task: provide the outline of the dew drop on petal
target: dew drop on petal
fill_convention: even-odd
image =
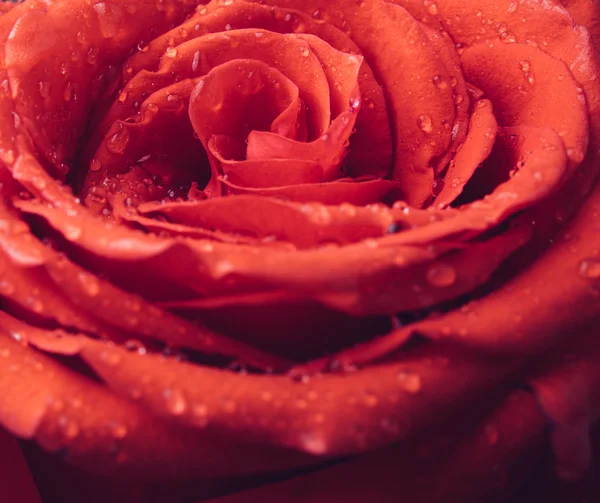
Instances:
[[[410,393],[414,394],[418,393],[421,389],[421,380],[419,375],[411,372],[405,371],[400,371],[397,375],[397,382],[401,385],[403,389]]]
[[[167,410],[172,414],[177,416],[182,414],[186,411],[187,407],[187,403],[185,398],[183,394],[180,390],[168,388],[164,391],[163,395],[165,399],[166,403]]]
[[[71,101],[73,94],[72,84],[71,82],[67,82],[64,90],[63,97],[65,101]]]
[[[83,271],[78,273],[78,279],[84,290],[86,294],[92,297],[97,296],[100,290],[97,278],[93,275],[89,273]]]
[[[430,117],[426,115],[421,115],[423,116],[419,116],[417,120],[417,124],[420,129],[426,133],[431,133],[433,130],[432,121]]]
[[[360,108],[361,102],[359,98],[352,98],[350,101],[350,109],[355,112]]]
[[[93,171],[98,171],[101,169],[102,165],[101,161],[99,159],[93,158],[90,162],[90,170]]]
[[[438,75],[437,75],[433,77],[432,81],[435,86],[440,89],[446,89],[448,86],[448,84],[444,78]]]
[[[115,351],[106,350],[101,353],[100,357],[103,362],[110,366],[116,366],[120,364],[123,358]]]
[[[434,286],[439,287],[446,287],[450,286],[454,284],[456,280],[456,273],[455,269],[451,266],[446,264],[434,264],[427,270],[426,277],[427,282]]]
[[[81,237],[83,233],[83,229],[79,225],[71,224],[66,224],[64,228],[64,236],[68,239],[72,241],[76,241],[77,240]]]
[[[65,437],[72,440],[78,436],[80,431],[79,426],[73,421],[63,416],[59,420],[59,425],[62,432]]]
[[[194,423],[196,426],[205,427],[208,423],[208,409],[206,405],[202,403],[198,403],[193,406],[191,411],[194,419]]]
[[[301,398],[298,398],[296,401],[296,407],[299,409],[305,409],[308,407],[308,403],[305,399]]]
[[[96,64],[99,50],[95,47],[94,46],[90,46],[87,53],[87,62],[91,65],[92,65]]]
[[[519,68],[524,72],[529,72],[531,66],[529,61],[524,59],[519,61]]]
[[[260,396],[261,396],[262,400],[268,402],[272,401],[273,397],[273,394],[269,391],[263,391]]]
[[[507,9],[508,13],[512,13],[516,12],[518,5],[517,1],[511,1],[509,4]]]
[[[9,296],[14,294],[16,290],[14,283],[7,281],[9,280],[4,279],[0,279],[0,292],[5,295]]]
[[[366,406],[372,408],[377,406],[378,404],[378,398],[371,392],[366,392],[363,397],[363,401]]]
[[[39,92],[40,96],[44,99],[48,98],[50,94],[50,86],[49,82],[44,81],[40,81],[38,84]]]
[[[587,279],[596,279],[600,278],[600,259],[589,258],[581,261],[579,268],[579,274],[583,277]]]
[[[128,433],[128,429],[127,428],[124,424],[118,423],[112,423],[110,427],[110,433],[113,438],[118,439],[122,439],[126,437]]]
[[[200,57],[200,51],[196,51],[193,56],[192,63],[192,71],[194,72],[198,69]]]
[[[129,133],[126,127],[121,123],[117,122],[116,125],[117,130],[110,136],[106,142],[106,147],[111,153],[118,154],[122,153],[125,149],[129,140]]]
[[[40,313],[44,311],[44,306],[42,302],[38,299],[34,297],[29,297],[26,302],[29,307],[36,313]]]

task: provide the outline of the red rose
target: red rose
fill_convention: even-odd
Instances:
[[[551,446],[557,478],[578,481],[591,467],[589,430],[600,416],[600,347],[594,338],[600,316],[600,188],[594,186],[600,165],[599,6],[597,0],[556,1],[369,0],[324,2],[317,0],[218,0],[201,6],[186,0],[129,1],[27,0],[0,17],[0,181],[1,185],[0,280],[0,424],[16,437],[31,439],[54,457],[104,477],[101,486],[129,487],[122,498],[150,502],[160,485],[187,502],[295,475],[290,481],[234,494],[222,501],[398,501],[501,501],[523,485]]]

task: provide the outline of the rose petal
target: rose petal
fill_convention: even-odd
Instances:
[[[458,353],[431,347],[407,356],[401,363],[383,365],[344,375],[322,375],[303,383],[284,376],[253,376],[215,370],[207,367],[160,359],[150,355],[136,355],[90,341],[82,348],[81,357],[119,394],[124,394],[133,386],[141,390],[139,401],[159,415],[170,417],[184,424],[200,426],[209,422],[209,429],[268,444],[281,445],[322,456],[332,456],[386,444],[414,433],[431,422],[435,415],[431,412],[440,406],[449,412],[457,396],[475,396],[482,388],[485,374],[485,390],[506,371],[506,364],[492,365],[488,362],[481,365],[470,358],[461,357]],[[170,405],[173,394],[189,405],[174,415]],[[397,428],[387,431],[380,428],[380,421],[384,418],[397,423]],[[194,407],[201,407],[206,414],[199,418],[192,413]],[[150,382],[143,382],[142,375],[150,376]],[[481,377],[473,380],[474,371]],[[118,364],[106,364],[114,359]],[[247,420],[241,422],[240,413]],[[453,362],[447,366],[447,357]]]
[[[493,104],[499,124],[506,126],[527,125],[542,127],[552,127],[559,135],[565,144],[569,159],[575,163],[581,162],[585,155],[588,143],[588,128],[586,102],[583,92],[579,87],[564,64],[545,54],[537,48],[519,44],[505,44],[497,42],[475,45],[465,50],[461,57],[467,79],[482,89]]]
[[[572,17],[567,11],[556,3],[549,3],[542,6],[543,16],[539,13],[540,5],[536,2],[529,1],[516,3],[512,0],[486,0],[478,3],[479,16],[473,16],[468,5],[460,0],[436,0],[436,8],[440,21],[456,43],[468,46],[482,42],[500,40],[510,44],[516,42],[522,43],[531,42],[539,49],[564,62],[572,73],[575,79],[583,89],[591,119],[592,131],[597,139],[600,132],[600,88],[597,83],[600,70],[600,63],[595,56],[595,50],[588,31],[580,26],[574,26]],[[417,0],[406,1],[408,10],[419,12],[423,9],[422,3]],[[482,27],[486,25],[494,27],[482,33]]]
[[[187,115],[189,96],[197,81],[189,79],[166,87],[151,94],[141,105],[138,116],[127,120],[118,120],[114,122],[91,160],[81,195],[91,194],[94,198],[100,195],[107,197],[103,192],[121,193],[123,188],[104,183],[107,177],[122,173],[127,173],[133,166],[142,166],[145,171],[141,184],[150,186],[155,185],[178,186],[197,181],[203,185],[208,179],[209,170],[205,152],[195,136]],[[157,187],[157,196],[167,191]],[[140,190],[136,188],[132,194],[140,194]]]
[[[239,0],[232,4],[211,2],[186,22],[152,41],[146,50],[135,53],[124,66],[124,78],[126,82],[142,69],[156,71],[161,54],[169,47],[176,47],[188,40],[213,32],[225,31],[230,29],[259,28],[281,33],[291,32],[312,34],[339,51],[357,55],[360,50],[345,33],[328,23],[324,23],[312,16],[296,10],[265,6]],[[363,60],[358,77],[361,95],[365,104],[357,119],[356,132],[351,139],[351,147],[348,159],[349,172],[354,176],[369,174],[376,176],[384,176],[388,174],[392,160],[392,145],[388,114],[381,87],[375,80],[370,66]]]
[[[441,191],[435,199],[435,205],[444,206],[452,203],[461,192],[477,168],[491,153],[497,131],[497,124],[491,103],[487,99],[476,102],[474,111],[470,119],[468,133],[464,142],[451,162],[446,173],[444,185]]]
[[[369,180],[339,179],[332,182],[313,184],[302,184],[264,188],[252,188],[239,186],[233,183],[227,178],[220,181],[226,186],[229,193],[235,195],[255,195],[265,197],[274,197],[297,202],[318,202],[329,205],[350,204],[356,206],[362,206],[384,200],[389,194],[392,199],[398,188],[398,183],[386,180]]]
[[[230,475],[288,469],[311,462],[310,458],[268,447],[261,449],[261,459],[254,463],[248,463],[256,448],[240,440],[233,443],[219,435],[198,429],[183,428],[158,419],[127,399],[119,398],[101,386],[45,356],[8,338],[0,340],[1,393],[0,422],[12,433],[29,438],[35,438],[46,450],[63,452],[66,459],[92,471],[122,476],[135,475],[156,480],[188,478],[192,476],[207,476]],[[137,391],[131,386],[127,396],[137,396]],[[110,360],[108,353],[103,356]]]
[[[430,166],[431,160],[445,151],[450,143],[450,132],[442,125],[442,120],[454,123],[455,111],[451,88],[440,89],[433,83],[437,77],[449,82],[446,66],[436,55],[428,37],[417,22],[401,7],[378,0],[368,0],[355,5],[344,2],[324,3],[319,0],[304,1],[292,0],[276,1],[278,5],[324,16],[328,22],[342,29],[350,31],[353,39],[372,68],[377,79],[383,87],[392,117],[392,130],[395,137],[395,167],[391,178],[400,182],[407,201],[415,206],[420,206],[431,194],[433,179],[433,170]],[[391,52],[396,56],[392,59],[387,57]],[[412,79],[411,75],[419,75],[420,79]],[[397,61],[404,62],[400,67]]]
[[[83,131],[90,104],[92,80],[110,65],[119,62],[139,39],[147,37],[154,30],[163,31],[168,25],[182,21],[187,11],[185,2],[166,1],[164,15],[155,16],[154,5],[140,4],[133,14],[125,7],[125,3],[117,0],[103,9],[86,2],[77,3],[78,9],[72,4],[39,2],[17,7],[10,12],[20,16],[14,24],[5,45],[5,60],[11,92],[15,101],[15,110],[40,152],[58,175],[64,175],[69,168],[65,165],[73,159],[79,136]],[[3,15],[3,24],[10,21]],[[38,29],[43,24],[44,30]]]
[[[433,503],[451,498],[456,501],[476,503],[494,498],[506,498],[531,469],[531,462],[542,455],[544,421],[534,399],[525,393],[515,393],[475,428],[471,422],[457,426],[446,424],[443,430],[447,441],[438,441],[441,432],[434,437],[416,442],[396,446],[365,455],[346,462],[289,480],[210,501],[221,503],[244,503],[284,501],[294,503],[326,500],[353,503],[375,500],[382,503],[398,501],[398,493],[411,501],[422,503]],[[435,446],[425,456],[422,452],[429,443]],[[393,427],[393,423],[383,422],[382,428]],[[447,449],[448,438],[452,439],[452,447]]]

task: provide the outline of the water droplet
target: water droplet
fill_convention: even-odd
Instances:
[[[196,51],[193,56],[192,65],[192,70],[194,73],[197,69],[199,65],[200,53],[200,51]]]
[[[72,241],[76,241],[81,237],[83,233],[83,229],[79,225],[71,224],[65,224],[63,233],[66,238]]]
[[[40,81],[38,84],[39,92],[40,96],[44,99],[48,98],[50,94],[50,86],[49,82],[44,81]]]
[[[10,296],[14,294],[16,290],[15,284],[5,279],[1,279],[3,280],[0,280],[0,292],[4,294],[5,295]]]
[[[524,72],[528,72],[530,69],[530,63],[529,61],[524,59],[519,61],[519,68]]]
[[[122,360],[121,355],[115,351],[106,350],[101,353],[100,357],[103,362],[110,366],[116,366],[120,364]]]
[[[296,401],[296,407],[299,409],[305,409],[308,407],[308,403],[305,399],[301,398],[298,398]]]
[[[183,394],[180,390],[168,388],[164,391],[163,395],[166,401],[166,405],[167,409],[171,414],[176,415],[181,415],[185,412],[187,408],[187,404],[185,398]]]
[[[93,8],[97,16],[101,34],[105,38],[110,38],[118,34],[119,27],[123,14],[122,8],[120,6],[110,2],[101,2],[94,5]]]
[[[453,267],[449,265],[445,264],[435,264],[428,268],[426,275],[427,282],[434,286],[439,287],[447,287],[452,285],[456,280],[456,273]]]
[[[54,412],[58,413],[64,410],[65,406],[64,402],[61,400],[56,400],[52,397],[48,397],[48,406],[49,404],[51,410]]]
[[[445,79],[438,75],[437,75],[433,77],[432,81],[434,85],[440,89],[445,89],[449,86]]]
[[[351,111],[356,112],[359,108],[361,104],[361,102],[359,98],[351,98],[350,101],[350,107]]]
[[[600,260],[593,258],[589,258],[581,261],[579,268],[579,274],[583,277],[589,279],[600,279]]]
[[[397,375],[397,380],[404,390],[408,392],[413,394],[418,393],[421,389],[421,380],[419,375],[411,372],[405,371],[400,371]]]
[[[71,82],[67,82],[65,86],[64,92],[63,95],[65,101],[69,101],[72,99],[73,95],[72,83]]]
[[[58,422],[61,430],[64,436],[68,439],[72,439],[76,438],[79,434],[80,430],[78,425],[74,422],[63,416],[63,417],[59,418]]]
[[[310,54],[309,48],[304,46],[300,48],[300,54],[304,57],[308,57]]]
[[[92,65],[96,64],[97,60],[98,52],[98,48],[94,47],[95,46],[90,46],[87,53],[87,62]]]
[[[47,185],[45,180],[42,178],[38,176],[34,176],[33,178],[32,176],[32,183],[36,189],[40,190],[41,191],[45,189]]]
[[[208,409],[206,405],[201,403],[197,403],[192,408],[192,412],[195,421],[195,425],[203,427],[208,424]]]
[[[106,147],[111,153],[118,154],[122,153],[125,149],[129,140],[129,133],[127,129],[124,124],[120,122],[115,122],[115,128],[113,128],[114,133],[110,136],[106,142]]]
[[[419,116],[417,120],[417,124],[420,129],[426,133],[431,133],[433,130],[431,117],[424,115],[421,116]]]
[[[372,238],[368,238],[363,241],[364,246],[372,250],[379,248],[379,244],[377,240]]]
[[[377,406],[378,404],[378,398],[371,392],[365,392],[364,396],[363,397],[363,401],[367,407],[368,407],[372,408]]]
[[[33,297],[29,297],[26,301],[27,305],[36,313],[40,313],[44,310],[44,306],[40,299]]]
[[[111,423],[110,428],[110,433],[113,438],[118,439],[123,439],[127,436],[128,432],[126,425],[119,423]]]
[[[318,225],[329,225],[332,221],[332,217],[330,212],[326,206],[318,204],[311,213],[311,220]]]
[[[126,91],[122,91],[119,95],[118,97],[118,101],[122,103],[123,103],[127,100],[128,94]]]
[[[511,1],[509,4],[507,9],[508,13],[514,13],[517,9],[518,5],[517,1]]]
[[[101,169],[102,165],[101,161],[99,159],[93,158],[90,162],[90,170],[93,171],[98,171]]]
[[[165,53],[169,58],[175,58],[177,55],[177,49],[173,47],[168,47]]]
[[[138,340],[134,339],[132,339],[125,341],[124,346],[124,347],[127,351],[134,352],[141,355],[146,354],[147,351],[146,348],[142,342]]]

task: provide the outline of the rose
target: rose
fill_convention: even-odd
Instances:
[[[225,478],[225,489],[236,476],[289,473],[304,467],[322,467],[315,475],[266,489],[290,502],[298,485],[309,491],[311,479],[323,494],[364,501],[371,489],[394,500],[398,488],[425,501],[483,499],[500,484],[507,493],[524,479],[523,456],[535,463],[545,442],[542,410],[551,420],[556,469],[562,477],[577,478],[590,464],[586,432],[597,415],[597,352],[592,335],[599,308],[596,292],[600,268],[594,224],[600,194],[593,187],[598,168],[598,56],[585,25],[597,30],[595,2],[549,3],[495,1],[467,7],[456,1],[386,3],[378,0],[328,4],[282,0],[263,4],[229,0],[197,6],[183,2],[27,2],[1,17],[0,156],[2,163],[2,322],[0,422],[15,435],[28,438],[86,468],[116,477],[129,476],[167,480]],[[329,468],[327,463],[350,456],[350,461]]]

